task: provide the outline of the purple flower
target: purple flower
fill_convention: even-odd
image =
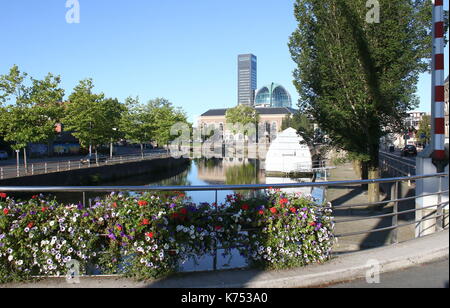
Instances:
[[[176,205],[177,204],[173,203],[171,204],[170,205],[171,210],[172,209],[176,207]]]
[[[83,204],[79,203],[78,202],[77,208],[78,210],[82,210],[84,208]]]
[[[88,214],[87,212],[82,215],[84,217],[88,217],[89,216],[89,212]]]
[[[114,234],[113,233],[109,233],[108,237],[113,240],[117,240]]]

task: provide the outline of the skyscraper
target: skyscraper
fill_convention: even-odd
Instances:
[[[244,54],[238,56],[238,105],[244,105],[253,106],[254,104],[255,92],[257,88],[257,57],[252,54]]]

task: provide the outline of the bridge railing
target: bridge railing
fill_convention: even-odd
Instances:
[[[23,165],[18,166],[14,165],[4,166],[0,167],[0,180],[20,177],[59,172],[88,168],[97,167],[108,165],[127,163],[135,161],[139,161],[160,158],[165,158],[170,156],[165,152],[156,152],[152,153],[120,155],[110,157],[105,157],[95,161],[82,163],[81,159],[73,160],[52,161],[33,163],[28,164],[27,168]]]
[[[334,219],[335,224],[355,222],[364,220],[383,219],[391,219],[390,226],[345,233],[335,234],[335,238],[341,238],[387,231],[391,232],[391,244],[399,243],[399,229],[409,225],[417,225],[429,220],[436,220],[436,230],[440,231],[448,228],[448,202],[449,190],[444,190],[443,182],[448,181],[449,173],[437,173],[426,175],[363,180],[318,182],[278,184],[224,185],[196,186],[105,186],[55,187],[46,186],[30,187],[0,187],[0,192],[25,193],[80,193],[82,198],[82,204],[87,205],[86,193],[136,192],[168,192],[172,191],[181,192],[202,192],[209,191],[214,192],[216,205],[219,203],[218,196],[218,191],[258,191],[270,189],[320,188],[357,186],[371,184],[391,184],[391,193],[390,199],[377,202],[356,204],[330,205],[333,210],[371,209],[382,206],[389,206],[390,212],[377,215],[375,211],[365,216],[340,219]],[[440,178],[438,192],[405,197],[399,197],[399,187],[402,182],[412,181],[429,178]],[[399,203],[437,195],[435,204],[420,208],[412,208],[400,211]],[[400,223],[400,215],[416,213],[423,210],[431,210],[432,213],[423,218]]]
[[[416,174],[416,166],[414,162],[408,162],[402,159],[395,155],[385,152],[380,152],[379,159],[380,167],[382,171],[386,172],[392,176],[412,176]]]

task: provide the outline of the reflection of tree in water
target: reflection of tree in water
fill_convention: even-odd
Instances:
[[[210,169],[213,169],[217,167],[222,167],[222,161],[221,159],[213,158],[209,159],[202,158],[198,159],[194,159],[195,163],[199,166]]]
[[[166,179],[162,180],[158,182],[158,186],[191,186],[191,182],[188,180],[188,176],[191,170],[191,165],[188,166],[187,170],[186,170],[181,173]]]
[[[244,163],[240,165],[231,166],[226,169],[226,184],[242,185],[247,184],[259,184],[258,171],[255,165],[251,163]]]
[[[259,171],[256,165],[252,163],[245,163],[245,162],[240,165],[231,166],[226,169],[226,184],[231,185],[242,185],[255,184],[259,184],[259,177],[258,175]],[[252,195],[253,197],[257,197],[257,192],[249,190],[244,190],[235,192],[248,196]]]

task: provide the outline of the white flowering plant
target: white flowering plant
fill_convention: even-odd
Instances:
[[[247,259],[252,266],[268,269],[279,269],[296,267],[314,263],[321,263],[327,261],[330,257],[333,244],[333,231],[334,227],[331,204],[318,205],[310,195],[294,194],[287,194],[277,190],[270,189],[266,197],[245,199],[240,195],[227,196],[227,204],[223,208],[227,220],[226,225],[231,226],[227,230],[228,232],[222,234],[221,242],[226,246],[235,247],[235,239],[239,239],[240,245],[239,250]]]
[[[0,202],[0,281],[26,279],[33,276],[62,276],[67,272],[67,264],[76,259],[82,271],[86,271],[89,264],[97,259],[96,248],[101,245],[102,238],[97,235],[103,227],[92,220],[89,216],[99,216],[99,212],[88,214],[90,210],[83,209],[80,205],[62,206],[55,200],[45,198],[41,195],[35,195],[31,200],[24,202],[16,202],[9,197]]]
[[[161,277],[177,271],[182,263],[192,257],[216,253],[218,245],[229,251],[236,247],[251,265],[272,269],[286,268],[326,261],[330,256],[333,239],[332,211],[329,205],[317,205],[310,196],[284,194],[279,191],[271,190],[266,196],[244,197],[238,194],[229,196],[223,204],[195,204],[183,193],[144,193],[140,194],[114,193],[105,197],[95,199],[93,204],[87,207],[80,204],[63,205],[55,200],[39,195],[25,201],[16,201],[0,192],[0,282],[29,279],[38,276],[62,276],[68,272],[67,266],[73,259],[78,262],[81,274],[119,274],[140,279]]]

